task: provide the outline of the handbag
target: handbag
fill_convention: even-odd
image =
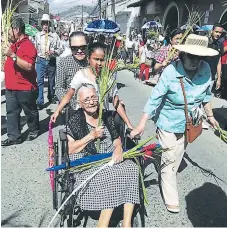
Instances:
[[[201,119],[197,125],[193,125],[192,118],[191,119],[188,115],[188,108],[186,95],[184,86],[182,77],[181,79],[180,77],[180,82],[183,93],[185,106],[184,111],[185,111],[186,123],[186,127],[185,132],[186,140],[188,143],[192,143],[202,132],[202,121]]]

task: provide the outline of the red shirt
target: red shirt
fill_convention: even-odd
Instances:
[[[227,51],[221,58],[221,63],[223,64],[227,64]],[[224,44],[224,48],[225,47],[227,46],[227,40],[225,40],[223,44]]]
[[[28,38],[26,35],[23,39],[11,45],[11,48],[14,53],[20,58],[31,64],[32,64],[32,70],[30,71],[26,71],[21,68],[13,61],[11,57],[7,57],[7,59],[4,66],[5,78],[5,83],[6,89],[13,90],[22,90],[29,91],[33,89],[33,90],[37,90],[38,86],[36,80],[37,76],[35,68],[35,63],[37,55],[37,53],[36,49],[33,44]]]
[[[121,44],[121,40],[117,40],[115,44],[116,47],[119,48]]]

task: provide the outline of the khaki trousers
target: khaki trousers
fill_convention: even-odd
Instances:
[[[158,132],[158,137],[160,144],[161,145],[163,149],[167,149],[167,151],[162,153],[162,157],[161,164],[165,166],[161,169],[161,185],[165,204],[170,205],[178,206],[179,205],[179,201],[177,185],[177,172],[182,160],[184,154],[185,148],[185,138],[184,134],[176,134],[164,131],[165,130],[158,129],[157,134]]]

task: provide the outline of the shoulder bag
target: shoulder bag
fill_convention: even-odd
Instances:
[[[188,107],[186,95],[184,85],[183,80],[184,79],[180,78],[181,87],[183,92],[185,107],[184,109],[185,113],[186,121],[186,125],[185,134],[186,140],[188,143],[192,143],[202,132],[202,120],[200,121],[198,125],[193,125],[192,120],[193,119],[188,116]]]

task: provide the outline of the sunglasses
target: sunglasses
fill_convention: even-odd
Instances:
[[[72,51],[73,52],[78,52],[80,49],[83,53],[87,48],[87,45],[84,45],[80,46],[72,46],[70,47]]]
[[[68,34],[64,34],[63,36],[68,37]]]

